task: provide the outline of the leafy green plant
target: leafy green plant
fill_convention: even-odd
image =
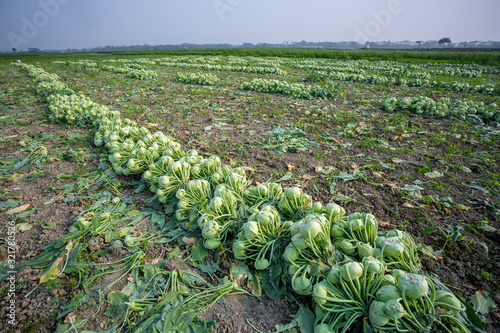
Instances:
[[[203,73],[205,74],[189,73],[185,74],[181,73],[177,73],[175,77],[174,76],[174,80],[178,82],[195,84],[202,85],[215,85],[219,83],[219,79],[215,75],[211,74]]]

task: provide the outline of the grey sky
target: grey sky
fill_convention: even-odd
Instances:
[[[283,0],[60,0],[0,0],[0,50],[25,49],[32,47],[47,49],[85,48],[109,45],[203,43],[221,43],[240,44],[244,42],[256,43],[260,42],[277,43],[299,41],[332,41],[433,40],[449,36],[453,41],[490,40],[500,40],[500,0]]]

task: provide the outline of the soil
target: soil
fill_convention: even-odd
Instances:
[[[297,309],[287,301],[282,299],[274,301],[267,299],[262,299],[254,298],[243,295],[234,295],[229,297],[222,303],[216,304],[200,315],[200,317],[209,320],[216,320],[215,331],[223,333],[251,333],[256,331],[246,323],[249,322],[260,331],[269,332],[273,332],[276,324],[288,324],[295,316]]]

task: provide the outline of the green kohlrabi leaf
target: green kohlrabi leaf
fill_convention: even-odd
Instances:
[[[286,285],[283,280],[283,277],[286,273],[280,263],[278,263],[271,266],[267,269],[259,272],[259,276],[261,277],[262,287],[267,297],[273,300],[277,300],[286,295],[287,291],[286,289]]]
[[[203,243],[203,239],[199,239],[197,243],[193,246],[191,252],[193,264],[196,268],[196,266],[201,264],[204,259],[207,255],[208,254],[208,250],[204,247]]]
[[[475,310],[479,313],[485,315],[496,310],[496,305],[490,293],[488,292],[483,292],[482,294],[478,292],[477,292],[472,296],[471,296],[470,300],[473,305]]]
[[[205,286],[209,285],[208,284],[202,277],[195,272],[190,270],[178,270],[178,277],[182,282],[182,283],[188,287]]]
[[[302,333],[314,333],[315,319],[315,314],[307,307],[302,304],[299,304],[299,309],[297,313],[295,318],[296,318],[298,325]]]
[[[9,199],[5,201],[4,200],[1,204],[0,202],[0,208],[6,209],[7,208],[12,208],[17,206],[21,204],[23,202],[13,199]]]
[[[120,291],[112,291],[107,296],[109,304],[108,303],[107,314],[110,315],[115,320],[126,313],[128,309],[128,305],[124,303],[129,303],[129,298],[125,294]]]

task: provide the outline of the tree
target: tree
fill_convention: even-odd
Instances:
[[[418,46],[418,48],[420,48],[420,44],[421,45],[423,41],[416,41],[416,43]]]
[[[15,53],[17,50],[17,48],[12,48],[12,51]]]
[[[451,39],[447,37],[445,38],[441,38],[438,42],[438,44],[442,46],[443,48],[444,46],[444,44],[449,44],[451,43]]]

